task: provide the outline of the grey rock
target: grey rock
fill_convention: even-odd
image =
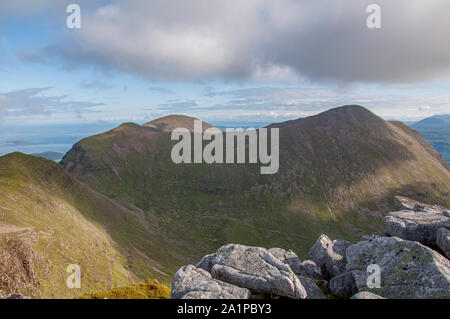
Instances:
[[[317,266],[315,262],[311,260],[304,260],[297,270],[297,272],[294,271],[296,274],[302,276],[311,278],[317,280],[321,280],[325,279],[325,277],[322,273],[321,269]]]
[[[446,210],[444,207],[436,205],[432,205],[423,203],[406,197],[399,196],[395,196],[396,201],[397,199],[399,210],[404,211],[422,212],[435,213],[441,213]]]
[[[290,266],[290,267],[295,274],[297,274],[300,270],[302,262],[301,261],[295,253],[291,250],[287,251],[281,248],[272,248],[267,251],[284,263]]]
[[[436,243],[437,245],[448,258],[450,258],[450,230],[445,228],[439,228],[437,232],[436,239]]]
[[[308,259],[314,261],[321,271],[325,278],[332,278],[336,276],[345,271],[346,261],[345,254],[346,250],[351,244],[350,242],[343,240],[336,240],[332,241],[329,237],[325,235],[321,235],[311,249],[308,256]]]
[[[346,254],[347,262],[347,270],[352,272],[358,291],[369,291],[387,298],[409,299],[450,298],[450,269],[449,260],[440,254],[417,242],[403,240],[395,237],[381,237],[370,241],[366,241],[355,244],[347,248]],[[368,266],[373,264],[379,265],[381,271],[380,282],[380,288],[368,288],[367,283],[369,274],[367,272]]]
[[[315,281],[310,278],[301,276],[297,276],[301,284],[302,284],[306,291],[306,298],[304,299],[326,299],[326,298],[322,291],[319,287],[315,282]]]
[[[370,292],[359,292],[351,297],[350,299],[387,299],[385,298]]]
[[[443,215],[450,218],[450,211],[446,210],[444,212],[443,210]]]
[[[211,273],[212,267],[214,266],[214,262],[216,255],[214,254],[209,254],[205,256],[204,256],[196,266],[198,268],[200,268],[208,272],[209,273]]]
[[[227,283],[212,279],[210,274],[203,269],[199,269],[191,265],[187,265],[180,268],[175,275],[172,283],[171,296],[172,299],[250,299],[251,293],[248,289],[237,287]]]
[[[389,213],[385,218],[386,231],[389,235],[401,238],[407,240],[416,241],[431,247],[436,247],[437,232],[439,228],[446,228],[450,229],[450,218],[444,215],[442,211],[428,211],[417,212],[413,211],[402,211]]]
[[[345,272],[333,278],[332,278],[329,284],[329,290],[331,294],[337,297],[342,298],[348,298],[352,296],[358,292],[355,281],[351,272]]]
[[[324,279],[320,269],[312,260],[306,260],[302,262],[295,253],[290,250],[289,251],[279,248],[272,248],[268,250],[273,255],[284,263],[290,266],[290,267],[295,274],[300,276],[307,277],[318,280]]]
[[[209,264],[213,264],[211,271],[212,278],[229,283],[236,286],[248,288],[255,294],[271,294],[290,298],[301,299],[306,298],[307,294],[304,288],[297,277],[288,265],[282,262],[271,254],[266,249],[258,247],[251,247],[233,244],[229,244],[220,248],[217,252],[208,258]]]

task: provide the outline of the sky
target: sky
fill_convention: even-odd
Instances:
[[[386,119],[415,121],[437,114],[450,113],[450,0],[348,0],[344,1],[326,0],[145,0],[122,1],[110,0],[1,0],[0,5],[0,125],[106,122],[129,122],[144,123],[158,117],[171,114],[191,115],[212,123],[271,123],[313,115],[333,107],[351,104],[360,104]],[[66,10],[70,3],[78,4],[81,9],[81,28],[68,29],[66,22],[69,15]],[[367,8],[371,3],[380,6],[381,28],[369,29]]]

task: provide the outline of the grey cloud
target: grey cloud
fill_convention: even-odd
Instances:
[[[49,115],[56,113],[61,113],[72,112],[76,114],[80,117],[82,113],[95,111],[95,107],[105,105],[101,103],[95,103],[91,102],[70,100],[67,95],[58,96],[44,95],[44,93],[52,89],[52,87],[44,87],[40,88],[30,88],[14,91],[4,93],[0,93],[0,117],[8,117],[40,115]]]
[[[83,10],[83,27],[77,32],[66,34],[66,40],[45,49],[40,54],[46,56],[58,56],[71,66],[93,64],[106,69],[113,69],[136,74],[152,80],[184,81],[214,79],[251,80],[258,81],[285,78],[293,75],[315,81],[407,83],[450,77],[450,43],[448,39],[450,4],[449,0],[376,0],[382,9],[382,29],[373,30],[366,28],[366,8],[374,0],[349,0],[345,1],[323,0],[308,1],[286,0],[273,1],[241,0],[192,1],[172,0],[169,6],[166,0],[138,1],[114,1],[96,10]]]

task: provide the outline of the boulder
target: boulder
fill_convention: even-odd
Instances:
[[[346,250],[351,244],[350,242],[343,240],[336,240],[332,241],[329,237],[325,235],[321,235],[311,249],[308,256],[308,259],[313,261],[320,269],[325,278],[332,278],[336,276],[345,271],[346,261],[345,254]]]
[[[314,279],[319,280],[323,279],[323,276],[319,267],[311,260],[306,260],[302,262],[295,253],[291,251],[292,250],[287,251],[281,248],[272,248],[268,250],[268,251],[277,258],[286,264],[289,265],[293,272],[297,275]]]
[[[436,247],[437,232],[439,228],[445,228],[450,229],[450,218],[444,215],[443,211],[433,210],[429,209],[428,211],[402,211],[389,213],[385,218],[386,231],[389,235],[412,241],[416,241],[431,247]]]
[[[370,292],[360,292],[349,298],[352,299],[387,299],[385,298],[380,296],[372,293]]]
[[[329,284],[329,292],[334,296],[340,298],[348,298],[352,296],[358,292],[355,281],[351,272],[345,272],[332,278]]]
[[[257,247],[251,247],[233,244],[229,244],[220,248],[217,252],[203,259],[202,265],[211,266],[211,274],[212,278],[232,284],[241,287],[250,289],[255,294],[269,294],[291,298],[300,299],[306,298],[307,294],[300,281],[288,265],[284,263],[263,248]]]
[[[437,245],[448,258],[450,258],[450,230],[445,228],[439,228],[437,232],[436,239],[436,243]]]
[[[359,292],[364,291],[369,291],[387,298],[409,299],[450,298],[450,261],[440,254],[417,242],[403,240],[395,237],[380,237],[372,240],[358,243],[350,246],[346,249],[347,268],[352,274]],[[380,288],[368,287],[368,277],[374,274],[368,274],[368,266],[374,264],[380,267]]]
[[[216,256],[216,254],[209,254],[205,256],[197,263],[196,267],[204,270],[208,272],[209,273],[211,273],[212,268],[214,265],[214,260]]]
[[[272,248],[267,251],[284,263],[288,265],[289,265],[293,272],[297,274],[300,269],[302,263],[301,261],[295,253],[291,250],[287,251],[281,248]]]
[[[326,299],[326,298],[322,291],[316,283],[315,281],[310,278],[301,276],[297,276],[300,282],[305,289],[306,293],[306,298],[304,299]]]
[[[205,270],[196,268],[192,265],[188,265],[180,268],[175,275],[172,283],[171,296],[172,299],[249,299],[251,295],[250,291],[248,289],[237,287],[227,283],[212,279],[210,273],[206,272]]]
[[[297,270],[297,272],[294,271],[297,275],[311,278],[315,280],[322,280],[325,278],[321,270],[316,264],[314,261],[310,260],[306,260],[301,263],[301,264]]]

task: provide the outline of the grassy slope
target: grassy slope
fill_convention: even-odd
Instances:
[[[54,298],[76,297],[82,294],[104,290],[129,284],[139,280],[157,277],[168,283],[171,276],[162,274],[165,270],[169,273],[174,269],[167,269],[154,260],[168,263],[166,255],[161,249],[152,232],[141,225],[139,217],[131,213],[72,177],[59,165],[50,161],[18,153],[13,153],[0,158],[0,272],[1,276],[0,293],[18,292],[35,297]],[[65,282],[68,275],[65,270],[69,264],[79,264],[82,272],[82,289],[67,289]]]
[[[393,207],[393,195],[410,196],[422,201],[449,205],[450,173],[435,153],[420,137],[399,124],[386,122],[361,107],[352,106],[335,109],[314,117],[273,125],[280,128],[280,173],[270,176],[259,175],[259,165],[218,165],[194,164],[174,165],[170,158],[172,143],[168,132],[159,132],[134,124],[127,124],[109,132],[82,140],[63,158],[62,165],[75,176],[128,208],[143,212],[145,218],[157,226],[168,252],[174,256],[175,265],[194,262],[204,254],[215,250],[221,245],[231,242],[269,247],[278,246],[292,249],[304,257],[318,235],[324,233],[337,238],[355,239],[364,233],[383,229],[380,216]]]

